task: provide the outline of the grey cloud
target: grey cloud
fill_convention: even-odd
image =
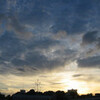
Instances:
[[[81,0],[77,0],[77,2],[74,0],[42,0],[44,1],[38,0],[28,0],[30,1],[25,0],[19,1],[21,0],[16,0],[16,5],[13,5],[16,7],[11,6],[9,11],[7,10],[6,9],[6,13],[0,14],[0,21],[6,20],[7,24],[6,30],[8,30],[6,34],[5,31],[0,37],[0,60],[1,58],[0,64],[10,67],[8,68],[4,67],[5,71],[6,73],[6,71],[10,72],[14,74],[29,73],[29,72],[33,67],[33,72],[38,71],[36,70],[52,69],[57,68],[73,61],[76,59],[77,51],[70,49],[71,48],[72,48],[69,42],[69,39],[65,38],[66,34],[71,35],[80,34],[84,34],[89,29],[93,27],[100,26],[97,24],[99,24],[96,20],[96,18],[99,19],[99,13],[94,11],[99,11],[99,6],[93,0],[91,2],[90,0],[86,1]],[[91,44],[96,42],[96,44],[99,48],[100,41],[99,36],[96,35],[99,34],[99,28],[97,34],[97,31],[93,31],[86,33],[83,37],[82,43],[85,44]],[[94,57],[93,58],[89,58],[79,59],[78,62],[79,66],[93,66],[93,64],[99,65],[98,58]],[[59,34],[63,40],[59,39],[59,35],[57,39],[52,38],[51,35],[53,35],[58,34],[56,33],[61,31],[65,32],[64,33],[63,37]],[[23,39],[23,38],[27,38],[29,37],[33,37],[28,40]],[[21,54],[25,55],[23,59],[21,59]],[[62,43],[66,47],[62,48]],[[0,1],[0,5],[1,5],[3,1],[3,0]],[[90,63],[89,63],[85,60],[89,60]],[[0,8],[4,9],[2,5],[2,7],[0,6]],[[95,5],[97,5],[96,8],[95,10]],[[33,35],[35,35],[34,39]],[[75,48],[79,49],[77,47],[77,46]],[[54,51],[50,51],[54,49]],[[12,0],[10,0],[11,3]],[[32,29],[29,28],[31,27]],[[55,47],[58,46],[57,48]]]
[[[81,46],[88,50],[86,54],[88,55],[86,56],[90,55],[88,56],[94,56],[95,54],[99,54],[99,49],[100,47],[99,43],[100,45],[100,32],[98,31],[91,31],[87,32],[87,33],[83,35],[82,39],[82,43]]]
[[[38,66],[37,65],[42,67],[53,68],[51,67],[55,68],[54,67],[56,68],[57,66],[60,67],[58,66],[63,66],[65,63],[70,61],[74,59],[75,59],[76,51],[70,50],[71,49],[67,50],[59,50],[54,52],[53,54],[54,58],[50,58],[49,55],[47,57],[44,55],[38,52],[34,52],[29,54],[26,56],[26,60],[29,61],[34,62],[32,63],[37,64],[34,66]]]
[[[9,31],[14,31],[19,37],[20,38],[28,39],[29,38],[33,36],[31,31],[28,30],[26,26],[25,28],[25,25],[19,22],[18,18],[12,15],[9,16],[9,14],[5,14],[1,13],[0,16],[0,24],[5,24],[6,30]],[[4,27],[0,28],[3,30],[4,30]],[[0,32],[1,33],[3,33],[3,31]],[[7,21],[6,22],[6,23],[3,22]]]
[[[38,74],[41,72],[36,68],[31,66],[15,66],[11,64],[0,64],[0,75],[7,75],[11,74],[19,76],[24,76],[22,75],[26,76]]]
[[[8,86],[7,85],[1,82],[0,85],[0,89],[4,90],[2,89],[9,89],[7,88]]]
[[[56,49],[56,45],[61,45],[59,40],[55,40],[51,38],[46,37],[44,38],[33,40],[23,41],[25,40],[20,39],[13,33],[9,32],[5,32],[0,38],[0,65],[2,65],[0,69],[0,74],[7,74],[11,73],[17,75],[24,75],[26,73],[27,75],[34,74],[35,74],[41,70],[52,70],[56,68],[64,66],[65,64],[74,60],[76,56],[77,52],[73,50],[65,48],[62,48],[62,50],[59,46],[59,49]],[[55,51],[53,52],[49,51],[54,47],[55,47]],[[46,52],[50,52],[53,56],[51,56]],[[22,60],[21,55],[24,55],[24,57]]]
[[[7,0],[0,0],[0,13],[5,13],[7,11],[6,7],[7,5],[5,1]]]
[[[1,14],[0,15],[0,25],[5,18],[5,15],[3,13]]]
[[[70,35],[73,34],[77,34],[81,33],[80,34],[88,30],[88,28],[93,27],[93,28],[97,26],[95,25],[97,22],[95,21],[96,16],[98,19],[98,15],[99,16],[97,12],[96,13],[95,5],[97,5],[96,1],[95,4],[92,0],[92,3],[90,0],[86,1],[81,1],[77,0],[77,2],[75,2],[72,0],[66,4],[66,8],[64,2],[61,6],[60,5],[58,9],[60,8],[60,12],[58,12],[56,13],[55,22],[51,29],[52,30],[55,32],[58,32],[60,30],[64,30],[70,34]],[[61,7],[62,5],[65,7]],[[99,6],[96,7],[99,8]],[[94,21],[96,22],[94,23],[93,23]],[[89,26],[86,25],[89,24]],[[72,7],[69,7],[70,6]],[[93,25],[94,24],[94,27]]]
[[[59,85],[60,84],[61,85],[63,83],[57,82],[50,82],[50,85]]]
[[[74,57],[72,57],[75,55],[74,52],[69,51],[70,53],[68,56],[68,52],[65,54],[66,53],[62,54],[61,54],[57,57],[59,58],[49,59],[49,57],[47,57],[39,52],[36,51],[30,52],[26,54],[25,59],[24,61],[18,59],[16,62],[16,59],[13,59],[12,63],[15,68],[17,68],[20,72],[24,73],[28,73],[30,71],[25,69],[28,67],[31,71],[33,70],[33,75],[35,71],[36,72],[40,70],[40,71],[43,70],[50,70],[63,66],[68,62],[72,60],[73,60]],[[69,56],[70,54],[73,56]],[[56,54],[57,53],[53,54],[56,55]],[[25,67],[26,65],[27,67]],[[67,56],[64,56],[65,55]]]
[[[89,44],[93,43],[97,41],[97,37],[98,31],[91,31],[93,32],[88,32],[85,34],[83,36],[82,44],[84,45],[85,44]]]
[[[29,31],[25,26],[25,25],[20,22],[16,16],[15,18],[15,14],[14,16],[9,16],[8,19],[8,23],[7,24],[8,30],[12,30],[11,31],[13,30],[16,34],[17,32],[17,35],[21,38],[27,39],[31,37],[32,37],[32,32]]]
[[[52,39],[53,38],[48,37],[40,38],[38,36],[38,38],[31,41],[30,40],[27,47],[31,49],[37,48],[38,49],[48,49],[53,46],[58,45],[59,45],[60,41]]]
[[[5,14],[1,13],[0,14],[0,35],[2,35],[2,34],[5,30],[3,25],[1,24],[5,24],[3,23],[7,20],[4,18],[6,18]]]
[[[74,74],[73,77],[79,77],[83,76],[83,74]]]
[[[14,56],[19,55],[20,55],[21,52],[25,50],[25,46],[22,42],[21,44],[21,41],[17,38],[16,37],[13,33],[8,32],[4,32],[6,33],[4,34],[0,37],[0,47],[1,55],[2,59],[4,59],[8,61],[12,59]]]
[[[23,60],[16,58],[11,61],[13,65],[18,67],[19,66],[25,66],[29,65],[28,61]]]
[[[100,49],[100,36],[97,41],[97,48]]]
[[[100,67],[100,56],[95,56],[91,57],[80,59],[77,61],[79,67],[84,67],[82,68],[89,67],[87,68],[95,67],[93,68],[98,67]]]
[[[58,67],[63,64],[64,64],[65,61],[62,60],[64,60],[63,58],[60,62],[60,59],[58,59],[48,60],[48,58],[41,54],[37,52],[38,53],[34,52],[33,53],[27,54],[26,58],[27,62],[28,60],[30,64],[37,67],[37,68],[44,69],[51,69],[58,66]]]
[[[40,0],[36,1],[38,0],[31,0],[27,2],[27,0],[20,2],[21,1],[19,0],[17,2],[18,8],[16,8],[18,11],[18,16],[19,14],[18,18],[19,16],[19,21],[24,24],[30,25],[35,29],[33,31],[37,32],[38,30],[40,33],[44,32],[44,29],[45,31],[47,26],[47,29],[50,24],[51,24],[52,20],[51,19],[52,15],[49,14],[48,7],[47,5],[49,4],[46,2],[49,2],[44,0],[41,2]],[[20,6],[19,4],[20,3]],[[29,6],[31,7],[28,7]]]
[[[100,74],[94,75],[94,73],[90,74],[86,73],[82,74],[81,76],[77,77],[73,77],[74,80],[82,81],[89,82],[100,82],[100,78],[97,76]]]
[[[98,16],[99,16],[98,12],[96,12],[95,8],[95,4],[99,10],[99,5],[96,5],[98,4],[97,1],[95,2],[89,0],[87,1],[82,1],[77,0],[77,2],[76,2],[72,0],[68,1],[70,0],[53,0],[47,1],[49,0],[43,0],[42,2],[39,0],[38,1],[34,0],[26,1],[28,0],[22,1],[20,3],[20,0],[16,0],[16,3],[15,8],[10,8],[12,12],[13,11],[16,12],[9,15],[14,17],[12,17],[10,18],[11,22],[10,24],[13,29],[21,35],[27,37],[29,33],[30,35],[29,38],[32,35],[31,32],[28,32],[27,28],[23,25],[32,25],[30,26],[35,28],[31,31],[38,32],[42,33],[46,31],[58,32],[59,30],[63,30],[67,32],[71,35],[72,34],[76,34],[81,33],[85,31],[90,27],[93,27],[92,23],[93,24],[95,23],[91,22],[90,17],[91,16],[92,21],[95,21],[95,18],[96,17],[99,18]],[[87,27],[87,23],[91,23],[89,25],[91,26]],[[17,17],[14,16],[18,15]],[[95,15],[96,16],[94,17],[93,15]],[[12,2],[11,0],[10,2]],[[85,8],[84,6],[85,4]],[[29,6],[31,7],[28,7]],[[95,25],[94,26],[95,28]]]

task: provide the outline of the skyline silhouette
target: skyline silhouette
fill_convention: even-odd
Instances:
[[[0,93],[0,100],[99,100],[100,98],[100,93],[92,94],[93,93],[85,94],[78,94],[76,89],[73,89],[69,90],[66,92],[60,90],[56,91],[44,91],[46,92],[35,91],[34,89],[30,89],[30,90],[26,92],[25,90],[20,90],[20,91],[15,93],[11,95],[7,95],[5,96],[4,94]]]

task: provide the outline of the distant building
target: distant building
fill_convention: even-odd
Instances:
[[[70,95],[74,96],[78,96],[77,89],[70,89],[72,90],[68,90],[67,94]]]
[[[100,98],[100,93],[96,93],[95,96],[99,96]]]
[[[52,100],[53,99],[52,96],[48,96],[38,95],[27,95],[24,90],[20,90],[22,91],[18,92],[12,96],[12,100]]]
[[[74,99],[78,97],[78,94],[76,89],[70,89],[72,90],[68,90],[68,92],[66,94],[66,99],[71,100],[69,99]]]

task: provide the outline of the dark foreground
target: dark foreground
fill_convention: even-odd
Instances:
[[[66,91],[68,92],[61,91],[57,91],[55,92],[51,91],[47,91],[43,93],[41,92],[35,92],[32,88],[30,91],[26,92],[24,91],[26,90],[21,90],[21,91],[16,93],[11,96],[12,95],[5,96],[4,94],[0,93],[0,100],[100,100],[100,94],[98,93],[94,94],[96,95],[88,94],[84,95],[80,95],[76,92],[78,91],[73,89],[71,90]]]

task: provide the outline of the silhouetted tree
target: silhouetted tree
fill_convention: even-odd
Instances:
[[[43,95],[43,93],[41,92],[37,92],[34,94],[39,95]]]
[[[43,95],[47,95],[52,96],[56,93],[52,91],[47,91],[43,93],[45,94]]]
[[[66,92],[68,98],[70,99],[74,99],[78,97],[78,95],[77,90],[73,89],[72,90],[68,90],[67,94]]]
[[[0,93],[0,100],[4,100],[5,99],[5,95]]]
[[[64,100],[65,94],[65,92],[63,91],[57,91],[56,94],[56,99],[59,100]]]
[[[6,99],[8,100],[12,100],[12,98],[9,94],[7,97],[6,95]]]
[[[34,90],[35,89],[32,89],[25,94],[34,95],[36,94]]]

